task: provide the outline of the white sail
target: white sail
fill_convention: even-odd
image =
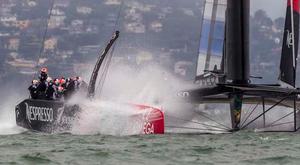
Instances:
[[[203,74],[205,70],[214,70],[215,64],[219,70],[222,61],[223,49],[225,29],[225,15],[227,4],[226,0],[206,0],[205,3],[202,22],[201,33],[200,39],[199,52],[197,68],[197,77]]]

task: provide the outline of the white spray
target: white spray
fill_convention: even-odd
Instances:
[[[73,133],[80,134],[92,134],[96,133],[107,134],[120,135],[137,134],[139,127],[143,125],[134,121],[130,121],[132,116],[136,115],[137,111],[133,111],[133,108],[125,105],[128,104],[137,104],[146,105],[162,109],[166,116],[176,116],[179,118],[183,118],[190,121],[193,116],[190,111],[193,107],[189,104],[179,100],[177,94],[181,90],[188,87],[190,85],[172,75],[163,68],[157,65],[150,65],[137,70],[126,65],[119,65],[110,69],[101,93],[101,98],[97,99],[92,102],[88,101],[80,101],[80,106],[84,108],[80,116],[80,120],[74,125]],[[136,129],[127,129],[131,127]]]
[[[11,95],[7,95],[6,97],[2,97],[2,99],[0,105],[1,109],[0,114],[0,135],[15,134],[17,134],[25,131],[26,130],[19,127],[16,125],[16,121],[14,107],[22,100],[20,97],[20,95],[18,95],[15,93],[10,91],[6,93],[11,93]]]

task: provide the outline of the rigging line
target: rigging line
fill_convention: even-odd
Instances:
[[[103,62],[103,66],[99,72],[100,72],[99,80],[98,83],[96,91],[97,90],[98,92],[101,85],[103,80],[103,76],[105,72],[107,65],[107,61],[108,61],[107,57],[106,57]],[[112,54],[107,55],[109,56]]]
[[[97,92],[99,89],[99,85],[100,87],[101,81],[103,79],[101,79],[103,76],[105,69],[102,68],[106,68],[107,64],[107,59],[111,54],[111,52],[109,52],[109,53],[104,60],[103,63],[104,66],[100,68],[99,72],[100,74],[100,76],[98,77],[100,77],[98,82],[97,89],[96,88]],[[105,49],[105,47],[101,49],[100,52],[103,52]],[[114,48],[115,44],[114,45],[113,43],[112,48]]]
[[[99,95],[101,95],[101,93],[103,89],[104,84],[106,79],[109,68],[113,55],[114,49],[115,49],[115,45],[114,45],[111,51],[110,55],[105,63],[103,72],[101,78],[103,79],[100,79],[98,86]]]
[[[242,128],[245,123],[254,112],[257,108],[260,102],[258,102],[252,110],[251,112],[245,119],[242,123]]]
[[[243,112],[245,113],[241,115],[248,116],[248,114],[250,110],[251,109],[252,109],[253,104],[250,104],[250,105],[246,112],[242,111]]]
[[[104,85],[104,81],[106,78],[107,73],[108,71],[108,67],[110,67],[106,65],[109,65],[114,51],[115,49],[115,45],[117,44],[114,44],[111,52],[109,58],[109,60],[105,60],[104,70],[103,71],[100,77],[101,77],[105,76],[104,77],[103,83],[100,78],[100,80],[97,87],[97,91],[99,91],[99,95],[101,95],[101,92]],[[121,2],[117,16],[114,27],[114,31],[118,30],[117,29],[117,25],[118,26],[120,22],[121,12],[124,5],[124,1],[121,1]]]
[[[119,10],[117,17],[117,19],[114,26],[114,31],[118,30],[117,29],[118,24],[119,26],[120,21],[121,13],[124,3],[124,1],[122,0],[120,5]]]
[[[44,50],[44,43],[46,39],[46,36],[48,32],[48,28],[49,24],[52,14],[53,8],[54,8],[55,0],[52,0],[52,2],[48,15],[47,20],[46,24],[47,23],[43,36],[40,49],[38,57],[36,62],[36,66],[34,67],[38,68],[39,66],[39,60],[41,57]],[[34,78],[37,73],[36,71],[34,75],[33,76]]]
[[[283,119],[295,113],[294,112],[294,111],[290,113],[274,121],[270,124],[266,127],[271,126]],[[299,110],[295,111],[298,112],[299,112]]]
[[[97,88],[97,91],[99,91],[99,95],[101,94],[102,88],[103,88],[107,73],[108,73],[109,68],[112,58],[113,54],[115,49],[116,43],[112,46],[112,49],[108,57],[105,58],[103,70],[102,68],[100,78]]]
[[[291,97],[291,93],[289,93],[288,96],[287,96],[283,98],[278,102],[273,105],[264,112],[259,115],[249,122],[244,126],[241,128],[244,129],[245,128],[252,123],[257,120],[257,119],[265,114],[271,110],[282,102],[286,99],[290,97]]]
[[[292,121],[288,122],[280,123],[273,125],[269,126],[262,129],[269,128],[270,128],[278,126],[290,124],[295,123]]]
[[[219,132],[217,131],[221,131],[223,130],[209,129],[196,128],[190,127],[178,126],[174,126],[170,125],[170,126],[166,125],[165,127],[168,128],[172,128],[185,129],[196,130],[200,131],[198,130],[205,131],[214,131]]]
[[[212,119],[209,117],[203,114],[198,113],[194,112],[194,114],[201,116],[216,123],[220,125],[221,126],[225,127],[226,129],[230,130],[232,129],[223,124],[216,121],[217,120]]]
[[[208,124],[200,123],[202,122],[197,122],[193,120],[191,120],[183,119],[168,115],[164,115],[167,117],[168,117],[180,120],[193,123],[205,126],[216,128],[223,130],[227,130],[228,129],[224,128],[212,125]]]

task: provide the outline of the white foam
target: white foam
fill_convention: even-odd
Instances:
[[[172,125],[182,126],[184,124],[190,126],[189,120],[190,121],[195,118],[194,113],[190,112],[194,109],[194,106],[179,99],[177,93],[181,90],[190,85],[174,76],[161,67],[156,65],[145,67],[138,70],[125,65],[119,65],[110,70],[101,94],[101,98],[93,101],[94,102],[86,101],[82,101],[82,98],[76,98],[81,101],[73,101],[76,103],[80,102],[80,106],[83,107],[83,111],[80,115],[80,118],[75,125],[71,133],[80,134],[99,134],[122,135],[140,134],[142,123],[136,123],[136,121],[130,121],[132,116],[137,112],[133,108],[129,108],[124,105],[127,103],[146,105],[159,108],[164,112],[166,117],[165,119],[166,124],[175,121]],[[171,116],[175,116],[180,119],[185,119],[183,120],[169,120]]]
[[[18,103],[20,96],[10,95],[2,99],[2,102],[0,106],[1,107],[0,116],[0,135],[14,134],[18,134],[23,132],[26,130],[21,128],[16,125],[15,111],[15,107]],[[12,93],[11,91],[10,93]]]

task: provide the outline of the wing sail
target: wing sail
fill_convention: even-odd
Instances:
[[[282,86],[295,88],[296,72],[296,68],[297,60],[296,62],[298,52],[299,30],[299,0],[288,0],[288,4],[287,8],[285,24],[282,51],[280,66],[280,70],[279,81]]]
[[[203,14],[202,25],[200,40],[199,52],[198,61],[197,72],[197,76],[203,75],[205,70],[213,70],[216,65],[219,70],[221,68],[221,64],[223,52],[224,39],[225,25],[225,13],[227,5],[226,0],[206,0]]]

